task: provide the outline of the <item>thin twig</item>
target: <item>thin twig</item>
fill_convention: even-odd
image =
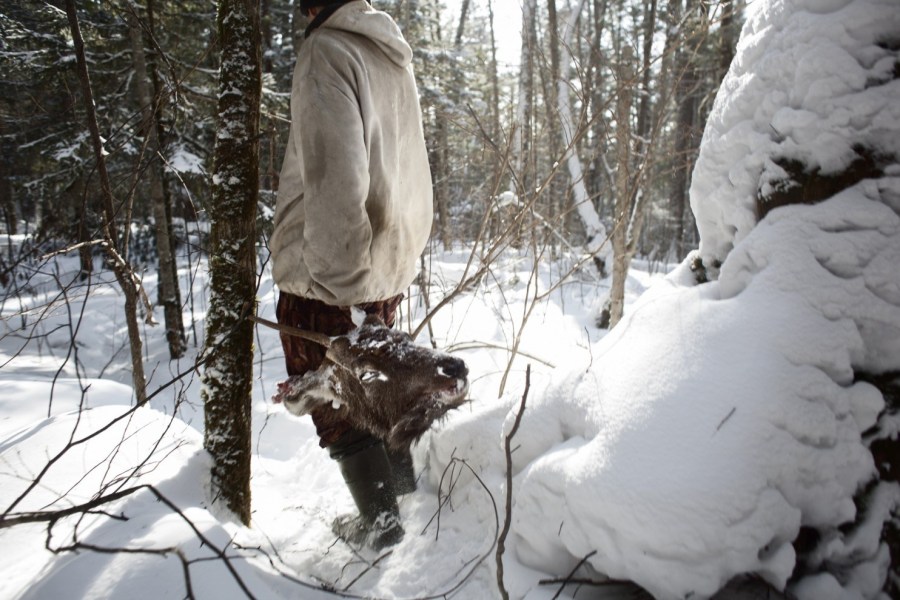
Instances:
[[[556,600],[560,595],[566,586],[567,585],[572,582],[572,578],[577,570],[582,566],[593,556],[598,552],[593,550],[582,558],[576,566],[575,566],[561,583],[560,587],[552,598],[551,600]]]
[[[506,466],[506,493],[505,516],[503,528],[497,540],[496,558],[497,570],[497,582],[500,593],[504,600],[509,600],[509,595],[504,583],[503,555],[505,551],[505,542],[511,526],[513,474],[512,459],[512,440],[519,428],[525,409],[526,401],[530,386],[530,363],[526,368],[525,388],[520,402],[519,409],[510,432],[505,436],[504,443]]]
[[[481,348],[494,349],[509,351],[509,347],[487,342],[470,341],[472,342],[461,342],[449,345],[444,350],[451,353],[458,351],[477,349]],[[555,364],[550,362],[535,355],[520,350],[516,350],[516,354],[532,359],[550,368],[555,368]]]
[[[350,588],[365,575],[373,569],[384,559],[391,555],[393,552],[392,550],[386,552],[381,555],[364,569],[345,586],[342,591],[349,591]]]
[[[105,244],[107,240],[101,239],[82,242],[71,245],[65,247],[41,256],[41,261],[46,261],[57,256],[63,255],[85,247]]]
[[[727,415],[723,418],[716,428],[715,432],[718,432],[724,425],[734,414],[736,411],[736,406],[731,409]]]

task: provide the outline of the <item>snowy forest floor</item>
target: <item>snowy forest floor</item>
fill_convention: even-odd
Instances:
[[[531,366],[531,389],[539,389],[555,368],[590,362],[593,345],[605,334],[593,324],[609,281],[598,282],[589,265],[548,294],[570,267],[568,260],[534,262],[529,255],[512,253],[497,261],[486,278],[457,297],[431,321],[435,344],[466,360],[470,370],[471,400],[413,448],[419,482],[417,491],[402,498],[401,509],[407,534],[400,546],[383,556],[344,545],[330,530],[331,520],[354,507],[334,463],[319,448],[310,419],[292,417],[268,399],[285,375],[279,338],[273,330],[258,328],[253,393],[253,524],[246,530],[209,506],[206,487],[208,460],[202,449],[203,419],[199,378],[190,368],[202,344],[207,272],[205,262],[182,265],[182,288],[195,292],[184,306],[192,350],[183,360],[169,361],[162,327],[144,329],[145,366],[149,377],[150,408],[133,410],[128,349],[120,294],[111,282],[72,283],[76,259],[62,257],[28,279],[26,288],[3,303],[4,335],[0,341],[0,499],[15,512],[61,508],[88,502],[100,492],[110,493],[137,485],[153,486],[89,514],[80,514],[50,524],[28,524],[0,531],[0,545],[8,550],[0,578],[0,598],[181,597],[318,597],[320,585],[351,595],[410,598],[441,596],[457,589],[461,598],[497,597],[494,546],[503,518],[505,465],[480,451],[486,443],[501,448],[504,418],[524,393],[526,364]],[[429,267],[431,307],[451,291],[463,274],[468,253],[463,250],[432,255]],[[518,563],[514,542],[505,555],[506,585],[515,597],[552,597],[558,586],[540,586],[537,581],[551,576]],[[627,302],[639,296],[658,274],[649,271],[660,266],[636,261],[628,282]],[[401,307],[402,327],[416,326],[426,311],[416,287]],[[273,320],[276,292],[266,268],[258,290],[260,315]],[[143,281],[152,299],[155,294],[155,278],[149,269]],[[10,332],[28,323],[29,338]],[[518,344],[518,353],[512,361],[510,349]],[[426,331],[418,342],[428,344]]]

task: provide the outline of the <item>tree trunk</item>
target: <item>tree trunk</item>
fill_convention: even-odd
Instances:
[[[93,272],[93,248],[91,244],[93,234],[88,225],[89,210],[88,203],[88,196],[86,178],[85,174],[81,173],[72,185],[76,189],[80,199],[80,210],[77,216],[78,222],[78,242],[83,244],[79,249],[79,259],[80,265],[79,280],[84,281],[88,279]]]
[[[660,146],[656,138],[659,127],[652,124],[658,121],[654,114],[651,87],[652,49],[655,35],[657,14],[657,0],[647,0],[644,5],[643,42],[641,65],[640,101],[638,107],[634,153],[634,157],[637,162],[633,171],[630,194],[633,198],[634,208],[628,243],[628,255],[633,257],[640,245],[645,213],[642,204],[639,200],[649,198],[652,188],[652,179],[656,164],[656,154]]]
[[[693,58],[696,41],[691,39],[693,18],[694,4],[695,0],[687,0],[685,11],[686,17],[682,26],[682,34],[676,61],[675,101],[677,109],[677,118],[674,147],[675,162],[671,196],[674,226],[674,246],[676,253],[676,260],[681,260],[686,255],[685,238],[686,221],[685,216],[688,197],[689,174],[693,165],[692,150],[695,146],[693,138],[695,134],[696,98],[697,76]]]
[[[487,0],[489,25],[490,61],[491,111],[490,138],[498,149],[507,147],[509,140],[501,140],[500,94],[499,71],[497,56],[497,45],[495,31],[495,17],[493,7],[493,0]],[[499,150],[492,162],[491,185],[492,192],[503,191],[500,187],[506,167],[502,155]],[[500,219],[494,214],[489,216],[487,238],[483,240],[486,244],[488,239],[495,239],[501,227]],[[485,196],[485,210],[490,214],[494,209],[494,200],[493,193]]]
[[[185,338],[177,276],[177,268],[173,251],[170,213],[167,209],[167,198],[164,192],[162,170],[159,158],[160,149],[157,113],[160,109],[157,97],[151,94],[149,74],[144,50],[142,30],[136,14],[128,14],[128,23],[131,42],[137,100],[142,116],[141,128],[145,137],[145,155],[150,155],[145,165],[137,165],[146,175],[155,224],[155,234],[158,257],[158,302],[163,308],[166,338],[171,359],[181,358],[185,351]]]
[[[499,137],[501,132],[500,117],[500,93],[499,76],[497,60],[497,48],[495,30],[493,4],[493,0],[488,0],[488,5],[490,36],[490,48],[491,58],[490,71],[491,93],[491,135],[494,142],[500,145]],[[497,168],[502,168],[499,158],[496,162]],[[498,174],[495,172],[495,181]]]
[[[648,0],[649,6],[645,8],[645,17],[643,27],[643,44],[641,90],[641,97],[638,111],[637,126],[636,154],[639,159],[644,159],[645,165],[651,142],[649,138],[650,133],[651,81],[652,49],[656,22],[657,0]]]
[[[10,167],[13,163],[10,157],[14,146],[10,142],[2,141],[2,148],[3,156],[0,160],[0,203],[2,206],[4,223],[6,224],[6,233],[14,236],[17,232],[17,227],[18,219],[12,192],[11,177],[12,173]],[[4,137],[4,123],[0,119],[0,138]]]
[[[513,144],[513,152],[516,178],[518,179],[519,189],[515,190],[520,197],[531,191],[534,174],[531,161],[534,102],[534,66],[537,41],[536,28],[536,0],[524,0],[522,27],[522,44],[517,102],[516,107],[516,126]]]
[[[103,230],[107,252],[111,259],[115,276],[124,296],[125,317],[129,340],[132,368],[132,378],[136,401],[140,405],[147,403],[146,384],[143,366],[142,341],[137,320],[138,291],[135,282],[133,273],[124,260],[124,253],[119,251],[119,242],[115,219],[116,211],[105,157],[107,153],[103,145],[103,139],[100,133],[91,83],[85,54],[84,43],[81,33],[74,0],[66,0],[66,13],[76,57],[77,68],[85,111],[99,177],[102,195]]]
[[[265,73],[271,73],[274,67],[273,58],[273,32],[271,8],[271,0],[261,0],[260,19],[262,42],[264,51],[262,53],[263,58],[262,71]]]
[[[610,310],[609,329],[613,328],[623,317],[625,284],[630,263],[629,238],[632,234],[631,227],[633,200],[630,169],[631,155],[631,105],[632,101],[631,86],[634,78],[632,49],[628,44],[623,44],[621,55],[617,70],[616,130],[617,163],[616,178],[615,221],[612,237],[613,259],[613,276],[610,294]]]
[[[570,88],[568,81],[570,64],[572,58],[570,50],[576,25],[585,0],[580,0],[573,8],[567,19],[560,46],[560,76],[557,89],[557,97],[564,148],[566,153],[566,162],[572,184],[574,207],[584,226],[586,235],[585,250],[593,255],[600,271],[603,275],[608,267],[610,251],[607,232],[587,192],[581,160],[577,152],[576,140],[581,134],[573,118],[569,96]],[[577,125],[580,129],[587,126],[581,121]]]
[[[461,47],[463,39],[467,15],[470,4],[470,0],[462,0],[460,16],[454,42],[454,46],[458,52]]]
[[[447,119],[441,108],[437,107],[435,130],[435,150],[433,154],[434,188],[434,200],[438,222],[438,228],[440,239],[445,250],[449,250],[452,246],[452,240],[449,205],[449,144],[446,123]]]
[[[720,32],[719,47],[719,65],[716,82],[721,82],[729,68],[736,51],[736,45],[740,32],[739,22],[735,17],[743,8],[743,2],[740,0],[725,0],[721,1],[722,11],[719,30]]]
[[[549,38],[550,56],[550,83],[545,94],[545,98],[552,99],[560,83],[560,47],[556,0],[547,0],[548,19],[547,28]],[[562,163],[564,149],[561,145],[562,138],[558,108],[553,101],[545,102],[547,114],[547,127],[548,151],[551,163],[550,168],[554,170],[554,163]],[[548,220],[561,228],[563,224],[562,216],[565,212],[564,208],[566,197],[566,183],[562,175],[553,173],[549,186]]]
[[[205,349],[207,361],[202,377],[202,395],[205,412],[205,447],[213,457],[212,486],[214,499],[221,499],[246,525],[250,520],[251,400],[253,351],[253,324],[246,318],[254,309],[256,273],[255,220],[258,192],[258,134],[261,91],[261,67],[259,17],[259,0],[219,0],[217,20],[221,53],[217,122],[218,135],[214,151],[213,195],[209,211],[211,222],[210,285],[210,307],[207,315]]]
[[[171,289],[172,298],[171,302],[174,307],[178,307],[179,315],[175,324],[180,327],[178,331],[182,340],[182,345],[186,348],[187,337],[181,312],[182,300],[178,283],[177,250],[177,243],[173,225],[173,198],[164,171],[160,170],[160,181],[170,248],[170,254],[173,258],[169,268],[172,272],[169,276],[174,283]],[[151,80],[153,97],[157,99],[157,108],[154,112],[156,132],[156,139],[161,154],[166,146],[166,138],[162,106],[163,90],[159,73],[159,66],[160,56],[155,60],[151,60],[148,66]],[[148,25],[151,35],[155,36],[154,0],[146,0]],[[164,159],[160,153],[159,159]],[[197,215],[192,215],[195,221]]]
[[[607,175],[604,157],[606,144],[608,119],[602,116],[606,109],[605,103],[603,70],[605,63],[603,52],[596,51],[591,53],[588,65],[588,80],[585,86],[586,95],[585,100],[589,102],[589,114],[592,140],[591,153],[592,158],[586,184],[590,197],[596,198],[598,215],[607,214],[607,203],[604,198],[609,195],[600,193],[607,185]],[[592,0],[592,38],[599,48],[606,27],[606,15],[608,4],[607,0]]]

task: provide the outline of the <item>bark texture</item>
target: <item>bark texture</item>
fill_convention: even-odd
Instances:
[[[161,147],[158,126],[158,112],[160,108],[158,99],[151,91],[151,81],[144,49],[143,33],[136,14],[129,14],[128,20],[135,77],[135,89],[142,116],[141,129],[144,133],[144,153],[147,162],[140,167],[146,173],[155,224],[155,234],[158,256],[158,302],[163,308],[165,326],[170,358],[174,359],[182,357],[185,351],[185,338],[172,237],[169,201],[164,189],[162,170],[158,157]]]
[[[261,86],[259,0],[219,0],[217,20],[221,53],[217,136],[214,155],[213,195],[209,210],[212,223],[210,264],[211,282],[209,311],[207,315],[205,351],[207,355],[202,392],[205,414],[205,446],[213,458],[211,485],[214,499],[219,499],[247,525],[250,520],[251,397],[253,345],[252,323],[245,318],[254,306],[256,277],[255,220],[258,192],[258,135]]]
[[[634,76],[632,65],[633,55],[630,47],[626,45],[623,49],[623,53],[617,71],[616,137],[617,153],[615,219],[612,235],[613,261],[613,275],[610,293],[610,328],[614,327],[623,316],[625,284],[631,256],[629,249],[630,236],[633,201],[630,167],[631,153],[631,137],[630,116],[632,99],[631,86]]]

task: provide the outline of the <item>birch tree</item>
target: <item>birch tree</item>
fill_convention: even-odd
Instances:
[[[573,116],[570,97],[571,91],[569,79],[572,60],[572,46],[577,23],[586,0],[579,0],[570,11],[566,19],[560,46],[560,75],[557,88],[557,102],[560,118],[563,146],[566,150],[565,159],[571,181],[574,207],[585,229],[586,240],[584,247],[588,253],[594,255],[601,273],[605,273],[611,250],[607,243],[608,237],[606,229],[588,193],[582,162],[577,152],[576,138],[585,128],[581,119],[577,124]]]
[[[515,171],[520,183],[520,195],[526,195],[530,190],[534,175],[532,155],[533,151],[533,125],[535,97],[534,83],[535,55],[537,48],[536,20],[537,0],[524,0],[523,6],[521,54],[513,145],[513,154],[515,161]]]
[[[261,79],[259,0],[219,0],[217,22],[221,55],[217,117],[217,136],[214,149],[213,194],[209,209],[211,231],[209,264],[211,273],[210,306],[207,316],[205,349],[207,360],[202,378],[205,415],[205,447],[212,456],[212,490],[214,499],[220,499],[246,524],[250,523],[251,400],[253,351],[253,325],[246,317],[253,309],[255,301],[256,261],[256,230],[255,217],[258,195],[258,138]]]

